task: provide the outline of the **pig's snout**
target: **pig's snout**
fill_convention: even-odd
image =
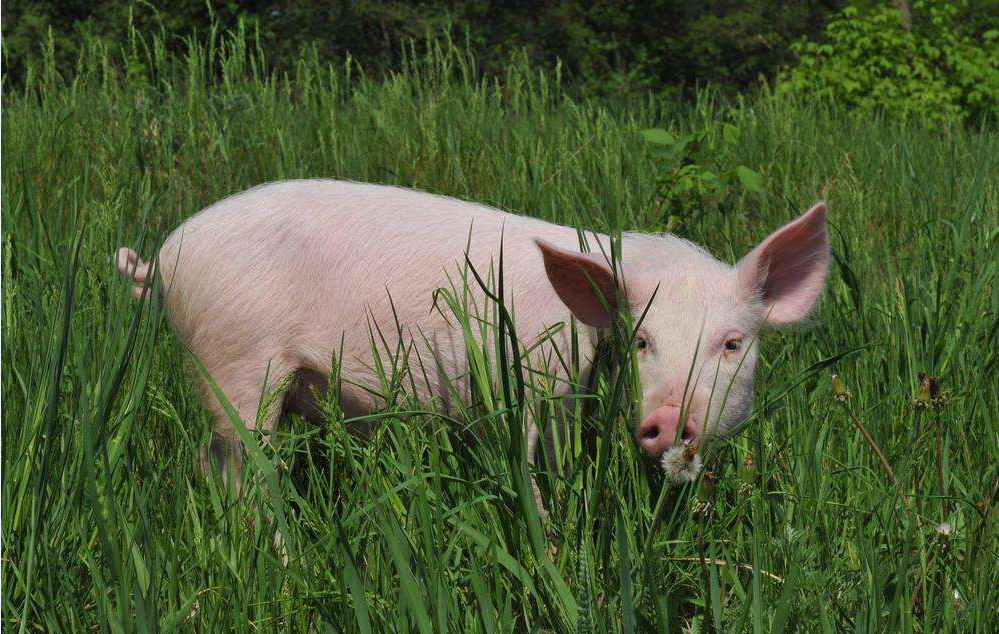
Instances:
[[[667,450],[673,447],[677,440],[677,432],[680,425],[680,407],[672,405],[664,405],[655,409],[641,422],[636,431],[636,440],[649,456],[657,458]],[[679,437],[681,441],[686,441],[696,445],[699,439],[700,431],[696,424],[687,416]]]

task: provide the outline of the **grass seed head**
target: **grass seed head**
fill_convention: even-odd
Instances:
[[[936,408],[943,404],[946,398],[942,392],[939,378],[921,372],[919,375],[919,386],[915,400],[915,407],[919,409]]]

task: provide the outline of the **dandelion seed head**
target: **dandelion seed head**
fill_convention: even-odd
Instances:
[[[952,525],[948,522],[943,522],[938,524],[934,528],[935,532],[940,536],[945,537],[949,537],[952,532]]]
[[[702,467],[702,461],[696,446],[688,444],[683,445],[669,449],[663,455],[660,463],[668,478],[676,484],[695,481]]]

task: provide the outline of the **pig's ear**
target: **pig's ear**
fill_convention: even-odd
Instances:
[[[793,323],[802,320],[814,306],[823,288],[828,268],[830,254],[826,228],[826,205],[821,201],[800,217],[777,230],[742,259],[737,266],[740,284],[747,295],[758,294],[764,302],[768,323],[777,326]]]
[[[580,321],[588,325],[599,328],[610,326],[616,311],[616,293],[613,273],[603,257],[595,254],[587,254],[561,249],[542,240],[535,240],[542,254],[548,279],[561,300]]]

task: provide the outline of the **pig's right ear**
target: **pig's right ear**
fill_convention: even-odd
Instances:
[[[602,256],[565,250],[539,239],[535,241],[542,254],[548,279],[561,300],[580,321],[593,327],[602,328],[610,325],[617,310],[617,297],[613,273]]]

